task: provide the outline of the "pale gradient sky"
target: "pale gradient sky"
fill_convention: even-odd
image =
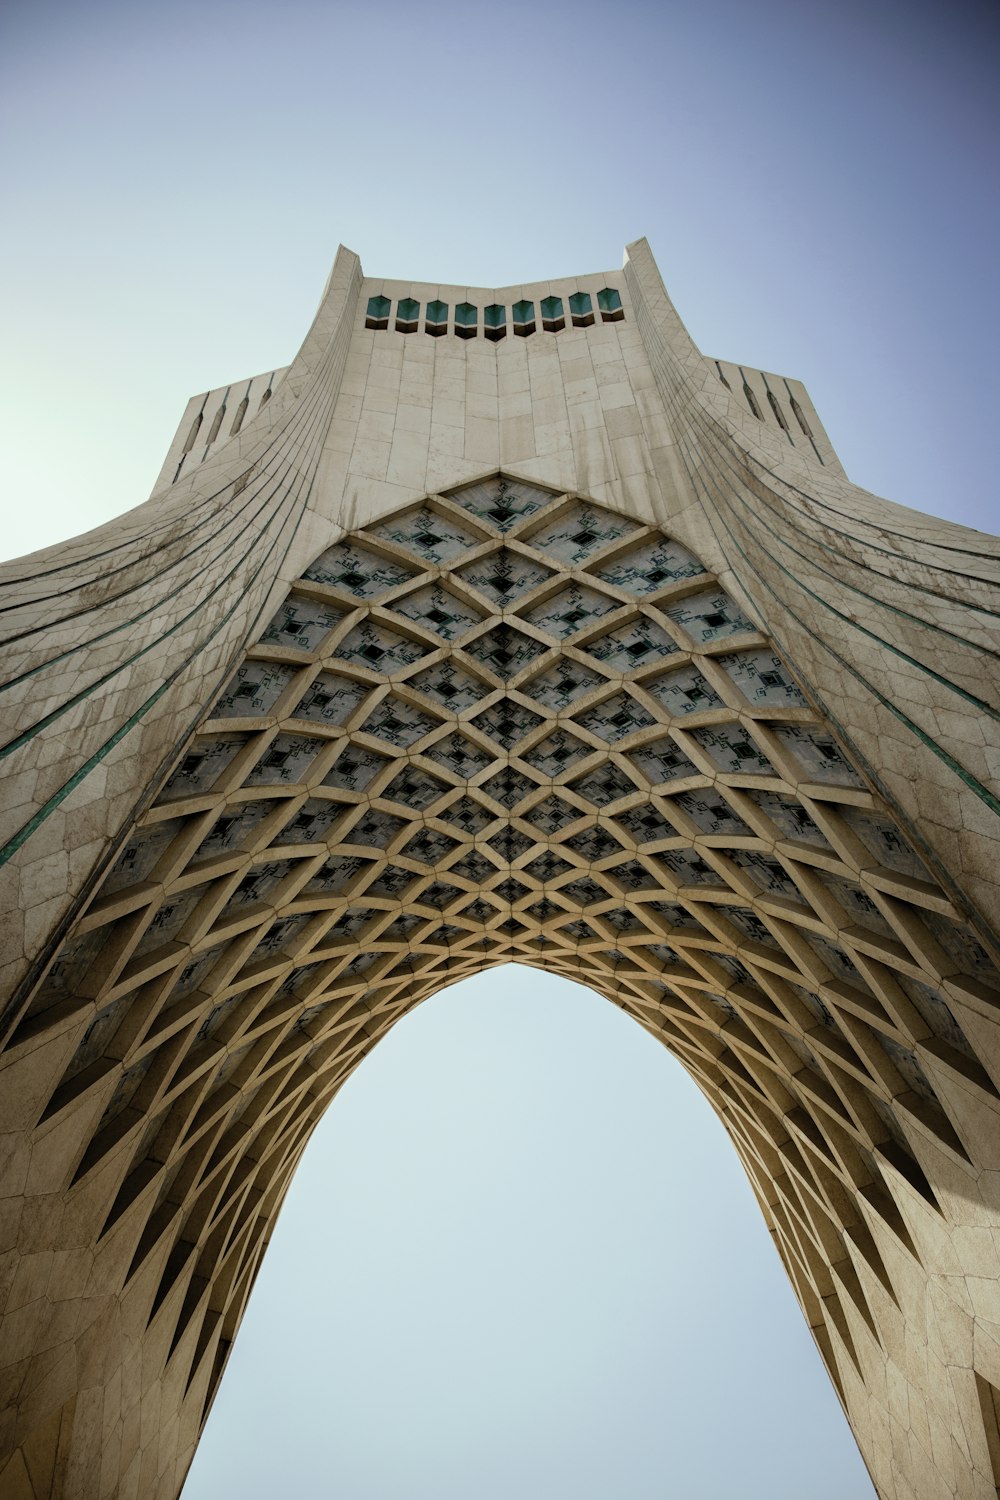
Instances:
[[[992,5],[907,5],[898,0],[472,6],[173,0],[170,6],[9,0],[0,19],[0,120],[5,150],[2,268],[7,556],[86,529],[145,498],[188,395],[289,361],[308,326],[339,240],[358,250],[369,273],[489,286],[617,266],[625,241],[647,234],[681,314],[705,352],[803,378],[853,479],[894,499],[993,531],[1000,530],[990,441],[996,425],[998,12]],[[603,1500],[612,1493],[634,1500],[871,1500],[869,1484],[731,1149],[682,1070],[614,1008],[579,989],[510,967],[439,996],[397,1029],[351,1081],[322,1126],[291,1192],[184,1500],[264,1500],[282,1492],[360,1500]]]

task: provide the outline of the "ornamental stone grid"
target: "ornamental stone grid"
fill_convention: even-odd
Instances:
[[[366,280],[351,252],[340,251],[313,327],[292,365],[189,402],[151,500],[111,525],[4,568],[3,1050],[0,1054],[1,1491],[5,1497],[174,1497],[179,1493],[288,1183],[317,1120],[380,1036],[422,999],[479,969],[513,961],[557,972],[600,991],[666,1045],[692,1074],[731,1135],[882,1500],[996,1496],[1000,1473],[1000,973],[997,968],[999,542],[881,501],[849,484],[800,383],[701,356],[678,320],[642,240],[619,272],[496,290]],[[514,337],[465,319],[459,339],[437,336],[460,308],[513,310]],[[593,305],[602,319],[539,327],[533,310]]]

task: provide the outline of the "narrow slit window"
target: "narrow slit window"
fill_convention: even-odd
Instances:
[[[564,306],[561,298],[553,296],[543,298],[540,304],[543,328],[547,332],[556,332],[562,330],[565,326]]]
[[[811,439],[813,438],[813,434],[800,405],[794,395],[790,395],[790,405],[800,429],[805,436]]]
[[[477,336],[478,310],[474,305],[467,303],[461,303],[456,306],[455,313],[455,334],[462,338],[473,338]]]
[[[743,377],[743,392],[752,413],[759,421],[763,421],[763,415],[755,395],[748,382],[744,373],[741,368],[740,372]]]
[[[379,295],[369,298],[365,325],[367,329],[382,330],[387,330],[391,305],[389,297]]]
[[[783,430],[787,433],[789,430],[789,425],[783,412],[772,391],[768,388],[767,393],[768,402],[774,414],[776,419]]]
[[[597,297],[602,320],[606,322],[619,321],[624,320],[624,310],[620,294],[617,289],[606,287],[598,292]]]
[[[433,336],[439,336],[447,334],[449,308],[448,304],[439,300],[433,300],[427,304],[425,322],[425,332]]]
[[[584,292],[578,292],[571,295],[569,299],[570,310],[573,326],[578,327],[592,326],[595,320],[591,295]]]
[[[204,407],[195,417],[189,432],[183,448],[183,453],[186,454],[192,450],[197,440],[203,421],[203,417]]]
[[[513,330],[514,334],[523,337],[533,334],[536,328],[534,302],[526,300],[520,300],[513,305],[512,310]]]
[[[397,312],[395,326],[396,331],[404,333],[412,333],[418,331],[420,311],[420,304],[413,298],[403,298],[397,304]]]
[[[240,430],[248,409],[249,403],[249,387],[246,395],[245,394],[237,408],[230,430],[230,436],[236,435]]]
[[[271,398],[273,392],[270,383],[262,395],[259,405],[258,410],[259,412]]]
[[[715,361],[716,367],[720,381],[727,390],[731,390],[730,384],[723,371],[719,361]]]
[[[214,416],[213,421],[206,440],[206,446],[210,446],[217,438],[227,411],[225,396]]]

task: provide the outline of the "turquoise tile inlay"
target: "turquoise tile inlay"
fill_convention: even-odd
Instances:
[[[553,557],[566,567],[579,567],[593,554],[637,529],[639,524],[631,519],[579,500],[556,519],[534,530],[525,538],[531,546]]]
[[[370,599],[385,593],[413,576],[414,570],[394,559],[388,559],[354,541],[344,541],[328,549],[315,560],[306,571],[305,577],[355,595],[358,599]]]
[[[482,617],[470,606],[449,591],[436,585],[432,585],[418,590],[395,603],[396,612],[405,616],[447,641],[455,640],[466,633]]]
[[[480,538],[451,518],[441,516],[426,506],[383,522],[372,528],[372,534],[386,540],[392,541],[417,555],[423,566],[444,564],[477,544]]]
[[[528,558],[505,547],[458,570],[458,575],[485,598],[496,611],[505,611],[516,606],[520,597],[538,587],[552,576],[550,570]]]
[[[806,700],[781,663],[780,658],[766,648],[727,655],[717,658],[718,663],[749,703],[757,707],[781,708],[805,706]]]
[[[683,579],[696,576],[705,571],[701,563],[682,545],[664,536],[651,541],[594,569],[596,577],[624,590],[639,596],[655,592]]]
[[[554,498],[553,492],[502,476],[460,488],[450,492],[448,498],[502,532],[510,531],[516,524],[537,511]]]

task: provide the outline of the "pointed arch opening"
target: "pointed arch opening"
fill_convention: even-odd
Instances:
[[[409,1013],[350,1079],[311,1139],[291,1187],[181,1500],[213,1500],[220,1490],[260,1497],[278,1490],[451,1499],[547,1492],[590,1500],[613,1493],[649,1500],[667,1493],[767,1495],[768,1500],[838,1500],[875,1495],[738,1163],[706,1101],[666,1051],[593,992],[540,971],[508,966],[458,983]],[[725,1436],[719,1440],[720,1399],[725,1400]]]

